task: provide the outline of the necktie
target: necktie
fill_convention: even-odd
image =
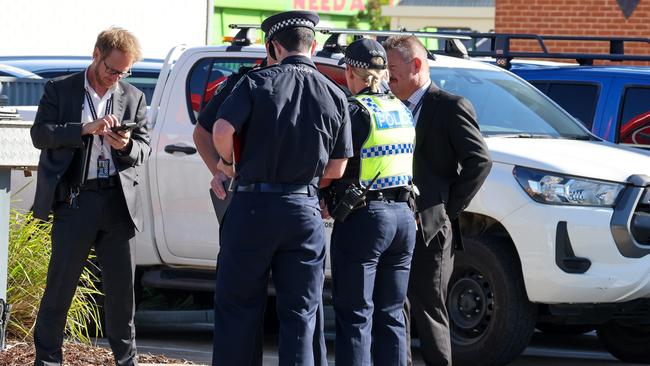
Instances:
[[[413,104],[408,100],[402,100],[402,102],[408,109],[412,111],[412,108]]]

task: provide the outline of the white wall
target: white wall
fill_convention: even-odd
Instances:
[[[13,55],[91,55],[97,34],[102,30],[112,25],[123,27],[134,33],[141,43],[144,57],[164,58],[169,50],[177,44],[206,45],[207,9],[214,1],[206,0],[10,0],[0,0],[0,56]]]
[[[415,31],[427,27],[437,27],[458,28],[467,27],[480,32],[489,32],[494,30],[495,26],[495,7],[454,7],[432,6],[382,6],[382,15],[391,17],[391,29],[397,29],[405,26],[407,30]]]

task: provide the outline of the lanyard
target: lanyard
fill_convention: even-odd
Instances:
[[[98,119],[97,113],[93,101],[87,89],[85,94],[88,105],[93,121]],[[107,100],[106,105],[104,116],[111,114],[112,110],[113,100],[114,95],[110,95],[112,96]],[[100,140],[101,151],[102,155],[105,151],[104,140],[102,135],[99,136]]]

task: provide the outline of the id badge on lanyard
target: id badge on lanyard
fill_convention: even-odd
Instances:
[[[100,179],[105,179],[109,178],[110,168],[110,160],[105,158],[102,154],[98,157],[97,164],[97,178]]]
[[[110,174],[110,159],[108,159],[109,156],[104,144],[104,139],[102,135],[99,136],[101,149],[97,161],[97,179],[108,179]],[[97,120],[98,118],[93,102],[87,90],[86,93],[86,97],[93,120]],[[108,115],[112,112],[112,108],[113,96],[107,100],[104,116]]]

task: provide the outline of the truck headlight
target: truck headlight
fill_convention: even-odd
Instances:
[[[615,206],[619,194],[624,187],[622,184],[591,179],[580,178],[556,173],[543,171],[520,166],[516,166],[513,170],[513,175],[524,190],[532,199],[540,203],[566,205],[591,206],[611,207]]]

